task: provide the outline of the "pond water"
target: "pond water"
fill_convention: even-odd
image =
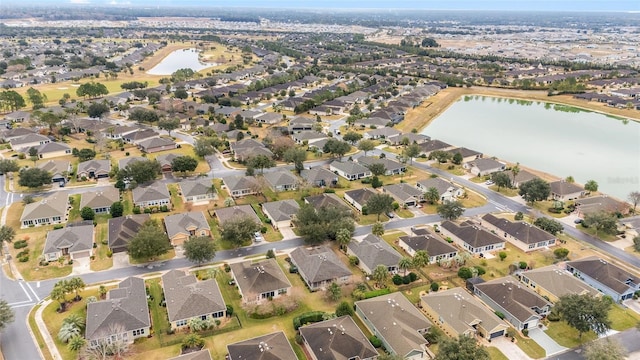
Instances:
[[[215,63],[202,63],[198,57],[199,52],[195,49],[191,48],[192,49],[183,49],[174,51],[167,56],[158,64],[147,72],[149,75],[170,75],[180,68],[189,68],[197,72],[203,69],[218,65]]]
[[[598,183],[600,191],[625,200],[631,191],[640,191],[640,123],[563,105],[534,101],[528,101],[482,96],[464,96],[423,130],[424,134],[451,144],[483,152],[486,157],[492,156],[561,177],[573,176],[576,182],[583,184],[592,179]]]

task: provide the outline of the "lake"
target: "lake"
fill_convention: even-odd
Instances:
[[[171,75],[177,70],[183,68],[190,68],[196,72],[212,66],[216,66],[216,63],[201,63],[198,57],[199,52],[195,49],[180,49],[182,50],[177,50],[171,53],[167,56],[158,64],[148,71],[146,72],[151,75]]]
[[[462,146],[485,153],[485,157],[493,156],[513,163],[518,162],[524,166],[552,174],[562,178],[572,175],[576,182],[583,184],[592,179],[598,183],[600,191],[624,200],[631,191],[640,191],[640,123],[617,118],[568,106],[536,101],[528,101],[482,96],[464,96],[434,120],[422,133],[456,146]]]

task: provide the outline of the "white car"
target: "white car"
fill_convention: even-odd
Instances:
[[[254,240],[256,243],[261,242],[264,240],[262,234],[259,232],[255,232],[254,235]]]
[[[488,180],[484,183],[487,185],[492,185],[495,183],[491,180]]]

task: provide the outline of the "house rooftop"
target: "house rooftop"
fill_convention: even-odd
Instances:
[[[214,313],[222,311],[226,311],[226,306],[217,283],[215,279],[211,279],[202,281],[197,281],[195,274],[188,274],[182,271],[173,269],[162,276],[162,280],[165,297],[168,316],[170,322],[181,320]]]
[[[289,360],[296,359],[297,357],[284,333],[281,331],[227,345],[229,360]]]
[[[640,284],[640,278],[621,268],[595,256],[589,257],[573,261],[567,262],[567,266],[573,267],[582,273],[601,283],[616,292],[621,294],[629,290],[632,284]]]
[[[304,326],[298,330],[308,345],[310,350],[314,354],[314,359],[321,360],[337,360],[364,359],[375,358],[378,354],[376,350],[371,344],[369,340],[363,333],[350,316],[344,316],[337,318],[328,320]]]
[[[277,263],[275,259],[266,259],[259,262],[247,261],[231,264],[231,268],[238,285],[245,297],[256,296],[268,292],[291,287],[291,284],[285,274]]]

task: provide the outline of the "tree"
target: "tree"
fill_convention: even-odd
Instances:
[[[176,129],[180,126],[180,120],[177,118],[174,118],[170,119],[163,119],[158,121],[158,128],[164,130],[168,132],[169,136],[171,136],[171,131],[175,130]]]
[[[439,205],[437,208],[437,213],[443,218],[447,220],[454,220],[460,217],[464,213],[465,209],[460,201],[457,200],[453,201],[449,201]]]
[[[633,239],[633,243],[634,249],[636,252],[640,252],[640,236],[635,236]]]
[[[342,291],[340,287],[337,283],[333,282],[328,286],[327,290],[327,294],[328,298],[332,301],[336,301],[340,299],[342,296]]]
[[[341,250],[346,250],[346,248],[351,240],[352,236],[352,234],[350,230],[345,228],[342,228],[337,230],[336,235],[336,241],[339,245]]]
[[[323,147],[323,152],[332,154],[334,156],[341,158],[352,148],[348,143],[334,138],[330,138]]]
[[[371,172],[373,176],[380,176],[385,174],[386,172],[386,168],[384,164],[385,163],[379,162],[377,163],[373,163],[368,165],[367,167]]]
[[[595,180],[588,180],[585,184],[584,186],[585,190],[589,191],[590,192],[597,192],[598,190],[599,185],[598,184]]]
[[[109,110],[109,106],[104,103],[100,103],[94,102],[87,109],[87,114],[92,118],[102,118],[104,114],[109,113],[110,109]]]
[[[498,188],[498,192],[500,192],[500,189],[504,187],[505,188],[511,187],[511,180],[508,175],[504,172],[496,172],[491,175],[491,179],[495,184]]]
[[[213,147],[211,139],[207,138],[199,138],[195,140],[194,147],[194,151],[196,155],[202,158],[206,156],[211,155],[215,152],[215,148]]]
[[[197,168],[198,164],[198,160],[190,156],[184,155],[186,156],[179,156],[173,159],[171,163],[172,171],[185,173],[188,171],[192,172]]]
[[[151,259],[166,253],[171,249],[171,245],[169,241],[168,237],[156,220],[152,219],[153,220],[147,220],[140,228],[130,241],[127,247],[128,252],[131,257],[135,259]]]
[[[516,163],[516,165],[512,166],[510,172],[511,170],[512,176],[512,184],[515,184],[516,182],[516,178],[520,171],[519,163]]]
[[[74,297],[74,301],[77,301],[81,300],[81,295],[80,297],[79,292],[83,290],[86,286],[82,278],[78,277],[73,277],[67,281],[68,289],[69,291],[73,291],[75,295]]]
[[[15,231],[12,227],[4,225],[3,224],[0,228],[0,254],[2,251],[4,241],[5,242],[11,243],[13,240],[15,236]]]
[[[337,306],[335,314],[336,314],[336,317],[340,317],[342,316],[349,315],[353,316],[354,312],[352,305],[345,301],[343,301]]]
[[[579,332],[579,338],[581,338],[582,334],[591,330],[598,335],[603,335],[611,328],[611,322],[607,315],[612,305],[610,300],[604,297],[597,298],[587,294],[570,294],[561,296],[554,306],[560,315],[561,319],[565,320],[568,324]]]
[[[104,285],[100,285],[99,290],[99,294],[102,299],[104,299],[107,293],[108,292],[106,287]]]
[[[7,111],[16,111],[26,106],[25,100],[20,94],[13,90],[6,91],[2,91],[0,94],[0,109]]]
[[[29,100],[32,104],[33,110],[36,110],[44,107],[44,104],[46,100],[46,95],[43,95],[39,90],[35,89],[31,86],[27,91],[27,95]]]
[[[77,96],[82,97],[87,97],[91,98],[96,97],[103,95],[107,95],[109,92],[105,85],[100,83],[92,82],[88,82],[90,83],[85,83],[79,86],[76,91]]]
[[[456,152],[453,156],[452,158],[452,162],[453,164],[460,165],[464,159],[461,153],[460,152]]]
[[[71,323],[63,323],[63,324],[58,333],[57,336],[58,339],[63,342],[66,343],[72,338],[77,336],[81,336],[82,330]]]
[[[186,336],[182,342],[182,349],[199,349],[203,347],[205,342],[204,341],[199,335],[195,334],[190,334]]]
[[[467,267],[461,267],[458,271],[457,275],[461,278],[465,280],[469,279],[469,278],[473,277],[473,272],[471,268]]]
[[[588,344],[585,348],[584,353],[584,358],[587,360],[622,360],[626,359],[627,352],[623,346],[616,340],[606,337],[607,338],[597,339]]]
[[[316,209],[311,204],[302,204],[293,221],[295,226],[297,227],[301,236],[307,244],[319,244],[327,240],[336,240],[339,229],[346,229],[352,234],[355,229],[355,225],[352,212],[348,209],[340,207],[334,207],[322,206]]]
[[[372,140],[366,139],[362,139],[358,144],[358,149],[364,152],[365,157],[366,156],[368,151],[375,149],[375,142]]]
[[[413,143],[406,147],[404,151],[405,155],[410,159],[410,164],[412,164],[414,158],[418,156],[421,152],[421,149],[419,145],[415,143]]]
[[[343,140],[348,142],[352,144],[352,145],[356,143],[360,140],[362,139],[362,135],[358,133],[352,131],[348,131],[343,137]]]
[[[175,98],[181,99],[185,99],[188,98],[189,94],[184,88],[178,88],[180,89],[176,89],[176,90],[174,93]]]
[[[122,202],[118,201],[116,201],[111,205],[110,210],[111,217],[114,218],[120,217],[123,215],[124,209]]]
[[[429,159],[435,159],[440,163],[446,163],[452,156],[452,154],[446,151],[440,150],[434,150],[436,151],[432,151],[429,155]]]
[[[382,193],[377,193],[370,196],[366,203],[367,208],[369,213],[377,215],[377,221],[379,221],[380,215],[394,210],[393,204],[394,200],[390,195]]]
[[[558,248],[553,251],[555,257],[560,260],[566,259],[570,251],[568,249],[564,248]]]
[[[532,205],[537,201],[545,200],[549,197],[550,193],[550,187],[549,183],[539,178],[535,178],[521,184],[519,188],[519,193],[524,199],[524,200]]]
[[[385,231],[384,224],[378,221],[373,224],[371,229],[371,233],[376,236],[381,236],[383,235]]]
[[[429,202],[431,204],[436,204],[440,199],[440,194],[437,188],[433,187],[429,187],[431,188],[428,188],[424,195],[425,200]]]
[[[429,256],[426,250],[419,250],[414,254],[413,261],[413,267],[416,268],[420,268],[425,266],[428,265],[429,261]]]
[[[83,220],[94,220],[95,216],[95,213],[93,209],[87,206],[86,206],[82,208],[80,214]]]
[[[248,216],[242,216],[226,220],[222,225],[221,236],[223,240],[227,241],[235,247],[241,246],[248,240],[250,240],[255,232],[260,231],[260,225],[252,218]]]
[[[638,203],[640,203],[640,191],[633,191],[629,193],[628,198],[632,204],[633,206],[633,212],[635,213]]]
[[[540,217],[534,221],[534,225],[545,231],[551,233],[549,234],[555,235],[563,231],[564,227],[559,221],[552,219],[544,217]]]
[[[499,253],[499,257],[501,261],[504,261],[506,259],[507,255],[508,254],[504,251],[500,251]]]
[[[615,215],[604,211],[594,212],[585,214],[584,217],[583,224],[588,227],[591,227],[595,229],[595,235],[597,238],[599,230],[607,234],[615,234],[617,230],[617,219]]]
[[[264,171],[264,168],[270,168],[275,166],[275,161],[269,157],[265,155],[260,154],[260,155],[253,156],[248,159],[246,163],[248,167],[254,168],[256,169],[260,169],[261,175]]]
[[[46,184],[50,184],[52,180],[52,175],[48,171],[35,167],[34,168],[24,169],[19,174],[19,178],[18,185],[31,188],[37,188],[42,186]]]
[[[377,286],[381,287],[388,278],[389,276],[388,270],[386,265],[377,265],[374,269],[371,275],[372,279],[375,281]]]
[[[157,112],[153,110],[150,110],[142,108],[135,108],[129,112],[129,120],[133,121],[137,121],[139,123],[145,122],[149,123],[153,123],[159,121],[159,116]]]
[[[9,305],[4,299],[0,299],[0,332],[10,323],[14,321],[14,313],[12,309]]]
[[[95,150],[88,148],[82,148],[84,149],[80,149],[77,153],[77,156],[80,162],[88,161],[89,160],[93,159],[97,155]]]
[[[35,166],[37,159],[38,161],[38,152],[37,148],[33,147],[30,147],[28,150],[28,154],[30,158],[34,163]]]
[[[439,351],[434,360],[489,360],[490,356],[486,349],[477,343],[474,337],[461,335],[456,339],[452,339],[447,337],[443,337],[442,341],[439,342]]]
[[[406,275],[407,270],[413,267],[413,262],[411,258],[407,257],[403,257],[399,260],[398,264],[398,268],[404,272],[404,275]]]
[[[63,320],[63,324],[70,324],[82,330],[86,329],[85,328],[85,319],[84,317],[79,315],[80,314],[71,314],[64,319]]]
[[[5,159],[0,159],[0,175],[11,172],[15,172],[19,170],[20,166],[18,164],[15,160]]]
[[[211,261],[215,256],[216,252],[216,248],[215,244],[211,238],[204,236],[194,237],[184,242],[184,254],[186,258],[190,261],[194,262],[198,265],[201,265],[203,263]]]
[[[131,181],[135,181],[136,184],[142,184],[154,180],[161,172],[161,167],[159,163],[155,160],[138,160],[130,162],[124,169],[120,169],[117,176],[119,180]]]
[[[76,352],[82,349],[86,344],[86,340],[80,335],[72,337],[68,342],[67,346],[69,350]]]
[[[296,171],[299,175],[304,168],[304,163],[307,155],[305,149],[297,148],[293,148],[293,147],[286,150],[283,155],[283,160],[289,163],[293,163]]]

